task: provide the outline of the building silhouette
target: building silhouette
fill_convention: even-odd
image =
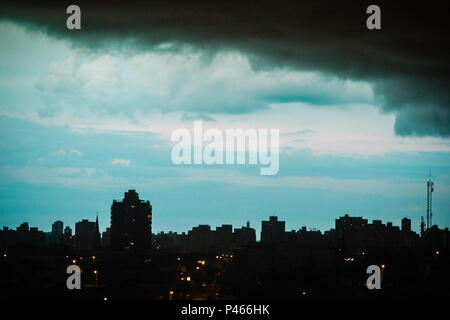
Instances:
[[[51,233],[52,235],[53,236],[57,238],[61,237],[63,234],[63,222],[58,220],[59,221],[55,221],[52,225],[52,229]]]
[[[67,225],[64,229],[64,235],[67,237],[71,237],[72,235],[72,229],[68,226]]]
[[[161,232],[153,236],[153,247],[156,253],[181,253],[185,254],[192,253],[199,253],[216,254],[233,249],[249,245],[256,243],[256,233],[255,229],[251,228],[248,221],[247,225],[240,228],[233,229],[232,225],[226,224],[219,226],[213,231],[209,225],[199,225],[193,228],[186,233],[169,232],[167,233]]]
[[[274,216],[270,216],[268,221],[262,221],[261,238],[261,243],[270,244],[278,243],[283,241],[286,239],[285,226],[285,221],[278,221],[278,217]]]
[[[96,245],[96,223],[88,221],[86,218],[81,221],[76,223],[75,228],[75,247],[79,250],[93,250]]]
[[[347,214],[346,215],[335,220],[336,240],[337,246],[341,251],[353,254],[358,252],[367,245],[367,240],[368,220],[361,217],[352,217]],[[374,224],[372,229],[373,231],[372,235],[375,240],[380,236],[379,231],[378,225],[381,225],[381,221],[374,220],[373,223]]]
[[[234,245],[239,247],[240,246],[245,246],[256,242],[256,230],[250,227],[250,222],[247,222],[246,225],[241,228],[235,228],[233,236],[234,240]]]
[[[114,200],[111,209],[111,248],[114,250],[131,250],[145,253],[151,251],[151,239],[152,233],[151,229],[152,219],[152,207],[149,201],[140,200],[138,193],[134,190],[130,190],[125,192],[123,201],[118,201]]]
[[[407,232],[411,232],[411,219],[409,219],[405,217],[405,218],[402,219],[401,224],[401,228],[402,232],[407,233]]]
[[[101,245],[101,238],[99,226],[98,219],[98,213],[96,217],[95,228],[95,232],[94,245],[94,249],[100,249]]]
[[[62,241],[63,235],[63,229],[64,225],[63,222],[58,220],[59,221],[55,221],[52,225],[51,232],[47,233],[47,242],[52,243],[59,243]]]
[[[106,248],[110,247],[111,243],[111,228],[108,227],[102,234],[101,241],[101,246]]]

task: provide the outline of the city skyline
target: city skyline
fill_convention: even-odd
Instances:
[[[305,299],[350,298],[364,299],[430,297],[442,297],[449,279],[445,272],[448,268],[449,228],[441,229],[436,225],[425,229],[422,224],[420,235],[411,230],[411,219],[403,218],[400,226],[385,222],[346,215],[335,218],[335,228],[324,232],[303,228],[296,230],[286,230],[286,222],[273,215],[261,222],[261,238],[257,242],[255,229],[248,222],[241,228],[233,228],[229,223],[213,229],[208,225],[200,225],[180,234],[170,232],[152,234],[153,207],[149,200],[142,199],[134,188],[124,192],[123,200],[113,200],[111,207],[111,226],[100,236],[98,218],[94,222],[84,219],[76,223],[75,234],[60,220],[53,222],[51,232],[45,233],[24,223],[15,229],[0,229],[0,267],[8,272],[1,272],[1,297],[11,299],[24,298],[23,285],[27,288],[25,296],[33,296],[38,289],[40,299],[57,298],[68,299],[117,300],[134,298],[161,300],[219,300],[261,298]],[[370,268],[376,268],[381,274],[376,286],[377,292],[365,281]],[[22,277],[23,272],[29,272],[29,266],[39,264],[37,273],[32,277]],[[79,271],[65,279],[65,275],[75,268]],[[18,267],[26,263],[26,270]]]
[[[329,229],[335,216],[347,214],[392,222],[398,225],[404,216],[411,218],[413,229],[418,230],[421,217],[426,215],[426,180],[431,168],[435,189],[433,196],[434,224],[450,226],[450,153],[449,70],[448,49],[443,44],[445,25],[444,9],[401,1],[379,3],[383,13],[382,30],[367,30],[367,7],[359,1],[334,2],[292,1],[258,4],[231,2],[224,8],[219,4],[174,4],[174,9],[159,2],[142,5],[123,3],[107,4],[80,2],[82,29],[68,30],[65,21],[69,17],[63,5],[52,3],[45,6],[4,0],[0,6],[0,40],[6,44],[0,50],[0,225],[18,225],[25,220],[43,229],[53,221],[62,220],[72,226],[83,218],[98,213],[102,231],[109,223],[110,200],[121,196],[123,190],[133,185],[145,199],[153,199],[155,231],[166,230],[182,231],[192,226],[192,220],[202,224],[219,225],[223,223],[238,225],[276,215],[284,218],[291,229],[304,225],[323,230]],[[174,144],[170,136],[180,128],[191,132],[196,120],[201,120],[205,131],[215,128],[223,134],[227,129],[279,130],[279,168],[274,176],[261,176],[258,166],[246,164],[222,165],[175,165],[170,157]],[[405,14],[405,8],[422,16],[420,21],[412,14]]]
[[[173,233],[178,234],[186,234],[198,227],[202,226],[215,227],[207,223],[200,223],[197,225],[191,225],[190,229],[182,230],[174,230],[170,229],[166,230],[158,230],[153,233],[154,227],[151,223],[150,231],[153,235]],[[318,231],[324,234],[325,232],[335,230],[334,225],[328,229],[320,229],[305,225],[304,224],[293,228],[286,228],[284,225],[287,221],[283,221],[283,229],[287,232],[294,231],[299,231],[306,228],[309,231]],[[72,230],[76,230],[75,225],[84,221],[94,224],[94,222],[89,222],[89,217],[83,217],[82,219],[74,224],[74,228],[70,228],[70,224],[65,224],[64,221],[58,220],[51,223],[51,230],[45,233],[50,234],[54,233],[55,224],[61,224],[60,228],[62,235],[64,229],[68,227]],[[246,222],[241,224],[241,226],[247,226],[247,228],[252,227],[256,232],[256,241],[261,241],[260,235],[262,231],[264,223],[264,220],[258,221],[261,223],[252,224],[250,220],[246,220]],[[406,216],[400,219],[400,223],[396,224],[391,221],[386,221],[382,225],[392,224],[399,227],[403,226],[404,219],[411,221],[409,226],[410,230],[418,234],[422,233],[420,224],[416,229],[411,223],[412,219]],[[130,193],[136,193],[135,189],[130,189],[124,193],[125,196],[124,201],[129,201],[131,200],[126,200]],[[118,200],[112,200],[110,216],[114,206],[115,208],[121,202]],[[224,222],[220,225],[216,225],[216,229],[224,226],[225,225],[230,225],[233,230],[239,227],[234,227],[234,224],[229,224]],[[101,234],[107,231],[112,226],[107,225],[103,228],[98,225]],[[353,215],[346,213],[339,218],[348,216],[356,218],[364,218],[364,216],[358,215]],[[434,225],[443,229],[448,228],[448,226],[441,226],[433,223],[430,227]],[[378,218],[372,219],[372,223],[378,221],[383,222],[383,220]],[[20,225],[26,224],[32,226],[32,224],[27,221],[23,221]],[[3,228],[7,227],[10,230],[14,230],[14,226],[3,226]],[[95,225],[98,224],[98,213],[97,211]],[[152,217],[152,207],[150,204],[150,217]],[[274,218],[280,218],[276,215],[272,215],[268,218],[276,217]],[[137,193],[137,198],[139,202],[139,197]],[[421,216],[425,218],[425,215]],[[18,224],[17,228],[19,228]]]

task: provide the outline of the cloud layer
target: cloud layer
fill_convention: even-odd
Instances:
[[[206,115],[215,113],[234,114],[248,113],[268,108],[271,103],[301,102],[317,105],[343,105],[351,103],[373,103],[372,89],[367,84],[314,73],[283,69],[263,71],[257,71],[252,68],[248,59],[236,53],[217,54],[214,58],[205,63],[203,54],[198,52],[170,54],[147,53],[125,58],[119,56],[101,55],[87,61],[81,61],[73,56],[59,63],[52,63],[47,73],[40,78],[36,86],[44,100],[43,108],[39,109],[40,116],[52,116],[56,113],[66,110],[89,114],[118,114],[123,112],[132,117],[136,111],[144,114],[154,111],[164,112],[183,112],[183,120],[201,119],[210,121],[214,119]]]
[[[6,1],[1,4],[2,17],[16,21],[33,28],[44,30],[51,36],[70,40],[74,45],[96,50],[118,48],[124,52],[149,50],[179,52],[184,47],[194,47],[210,55],[229,50],[242,52],[250,58],[252,68],[269,69],[284,67],[305,71],[314,71],[346,79],[361,80],[371,83],[382,110],[396,114],[396,133],[402,135],[450,135],[450,84],[447,36],[448,30],[448,11],[444,10],[440,1],[434,1],[426,5],[414,4],[409,1],[380,1],[376,3],[382,8],[382,31],[368,31],[365,27],[365,10],[370,3],[363,1],[315,1],[280,1],[257,4],[230,1],[224,2],[206,2],[184,3],[148,2],[144,5],[137,2],[79,2],[82,12],[82,32],[69,32],[65,27],[65,6],[61,3],[38,5],[34,3],[22,4]],[[245,104],[250,112],[252,107],[261,108],[257,101],[249,101]],[[101,92],[96,98],[108,97],[109,92]],[[237,109],[223,108],[227,112],[234,113]],[[239,94],[230,97],[238,100]],[[93,79],[93,84],[103,79]]]

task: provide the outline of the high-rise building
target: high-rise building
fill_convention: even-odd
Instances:
[[[72,235],[72,229],[68,226],[67,225],[64,229],[64,235],[67,237],[71,237]]]
[[[411,219],[409,219],[405,217],[405,218],[402,219],[401,224],[402,227],[401,228],[402,232],[411,232]]]
[[[63,234],[63,222],[61,221],[55,221],[52,225],[52,230],[51,232],[52,236],[57,237],[61,237]]]
[[[401,230],[402,246],[409,247],[411,247],[415,238],[416,234],[415,233],[411,231],[411,219],[407,219],[406,217],[402,219],[401,224]]]
[[[111,240],[110,239],[111,230],[110,228],[106,228],[106,230],[102,233],[101,242],[101,246],[104,247],[110,247]]]
[[[134,190],[130,190],[125,192],[123,201],[118,201],[114,200],[111,209],[111,248],[114,250],[132,250],[145,253],[151,251],[151,239],[152,207],[149,201],[140,200],[138,193]]]
[[[236,228],[234,234],[234,244],[237,246],[243,246],[251,244],[256,242],[256,233],[255,229],[250,227],[250,222],[247,222],[246,226],[245,226],[241,228]]]
[[[96,222],[91,222],[85,219],[76,223],[75,228],[75,245],[77,249],[82,250],[93,250],[96,245]]]
[[[278,217],[274,216],[270,216],[269,221],[262,221],[261,240],[262,243],[274,243],[281,242],[286,239],[285,226],[285,221],[278,221]]]
[[[380,220],[374,220],[372,225],[368,227],[368,220],[361,217],[352,217],[347,214],[335,220],[336,240],[338,247],[342,253],[353,254],[360,252],[365,247],[368,245],[368,231],[371,235],[370,238],[373,243],[376,243],[381,235],[381,231],[383,230],[384,226]]]

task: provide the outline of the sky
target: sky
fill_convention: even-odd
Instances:
[[[94,220],[98,211],[101,230],[109,227],[111,203],[131,187],[153,205],[153,231],[185,231],[199,224],[243,226],[248,220],[259,233],[262,221],[275,214],[285,221],[288,231],[304,226],[325,230],[334,227],[334,219],[345,214],[392,222],[398,226],[403,216],[412,219],[413,229],[418,231],[421,216],[426,214],[426,182],[430,169],[435,186],[433,197],[433,222],[441,227],[450,226],[450,130],[448,49],[441,44],[439,14],[423,9],[425,30],[420,22],[408,27],[408,16],[396,7],[387,7],[382,33],[371,34],[364,30],[364,10],[331,7],[321,12],[310,2],[286,9],[230,4],[224,7],[203,4],[204,11],[149,3],[147,11],[131,5],[125,9],[116,3],[104,8],[82,3],[82,30],[70,31],[65,28],[65,9],[63,5],[19,6],[5,1],[0,16],[0,225],[15,227],[25,221],[48,232],[56,219],[73,228],[76,221],[84,219]],[[231,128],[275,128],[280,130],[280,168],[275,176],[261,176],[256,165],[174,165],[171,160],[171,133],[180,127],[192,131],[194,120],[203,120],[203,127],[224,130]],[[394,12],[403,23],[395,23]]]

